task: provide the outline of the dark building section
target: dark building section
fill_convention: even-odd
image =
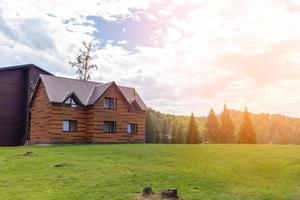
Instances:
[[[0,68],[0,146],[13,146],[22,145],[25,143],[29,126],[29,102],[34,86],[37,81],[40,74],[46,74],[51,75],[50,73],[32,64],[23,65]]]

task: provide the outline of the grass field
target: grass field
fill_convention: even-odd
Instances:
[[[146,186],[151,186],[156,193],[165,188],[174,187],[178,189],[181,199],[223,199],[242,199],[277,200],[300,199],[300,146],[260,145],[134,145],[78,145],[17,147],[13,148],[0,148],[0,199],[24,199],[28,200],[65,199],[71,200],[96,199],[112,200],[117,199],[131,200]],[[27,151],[33,152],[33,154],[23,155]],[[62,167],[54,167],[62,163]]]

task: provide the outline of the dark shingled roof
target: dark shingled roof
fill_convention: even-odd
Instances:
[[[58,77],[41,74],[40,78],[46,88],[46,92],[50,101],[56,103],[62,103],[71,95],[75,95],[78,99],[82,105],[86,106],[93,105],[111,85],[116,85],[119,90],[130,105],[134,102],[136,102],[142,110],[148,110],[147,106],[145,105],[143,101],[137,93],[134,88],[127,87],[121,86],[117,86],[115,82],[104,83],[93,82],[67,78]]]
[[[47,74],[52,75],[51,73],[33,64],[23,64],[25,65],[20,65],[5,67],[0,67],[0,72],[3,71],[13,70],[22,69],[36,68],[42,71]]]

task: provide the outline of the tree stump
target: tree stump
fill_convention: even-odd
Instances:
[[[161,193],[161,197],[164,198],[169,198],[178,199],[177,190],[178,189],[165,189],[167,190],[162,190]]]
[[[154,193],[151,187],[145,187],[143,190],[142,196],[145,197],[149,196],[154,194]]]

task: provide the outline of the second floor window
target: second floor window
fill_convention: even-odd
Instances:
[[[77,121],[75,120],[63,120],[63,124],[62,126],[63,132],[77,132]]]
[[[131,105],[128,109],[128,112],[135,112],[136,111],[135,106]]]
[[[104,133],[116,133],[116,122],[112,121],[104,121]]]
[[[75,100],[73,99],[75,98],[70,97],[63,103],[67,106],[72,107],[78,107],[78,106]]]
[[[130,134],[136,134],[137,132],[137,124],[129,123],[128,122],[127,129],[127,133]]]
[[[117,99],[113,98],[106,98],[108,97],[104,98],[104,108],[107,109],[116,109],[117,107]]]

